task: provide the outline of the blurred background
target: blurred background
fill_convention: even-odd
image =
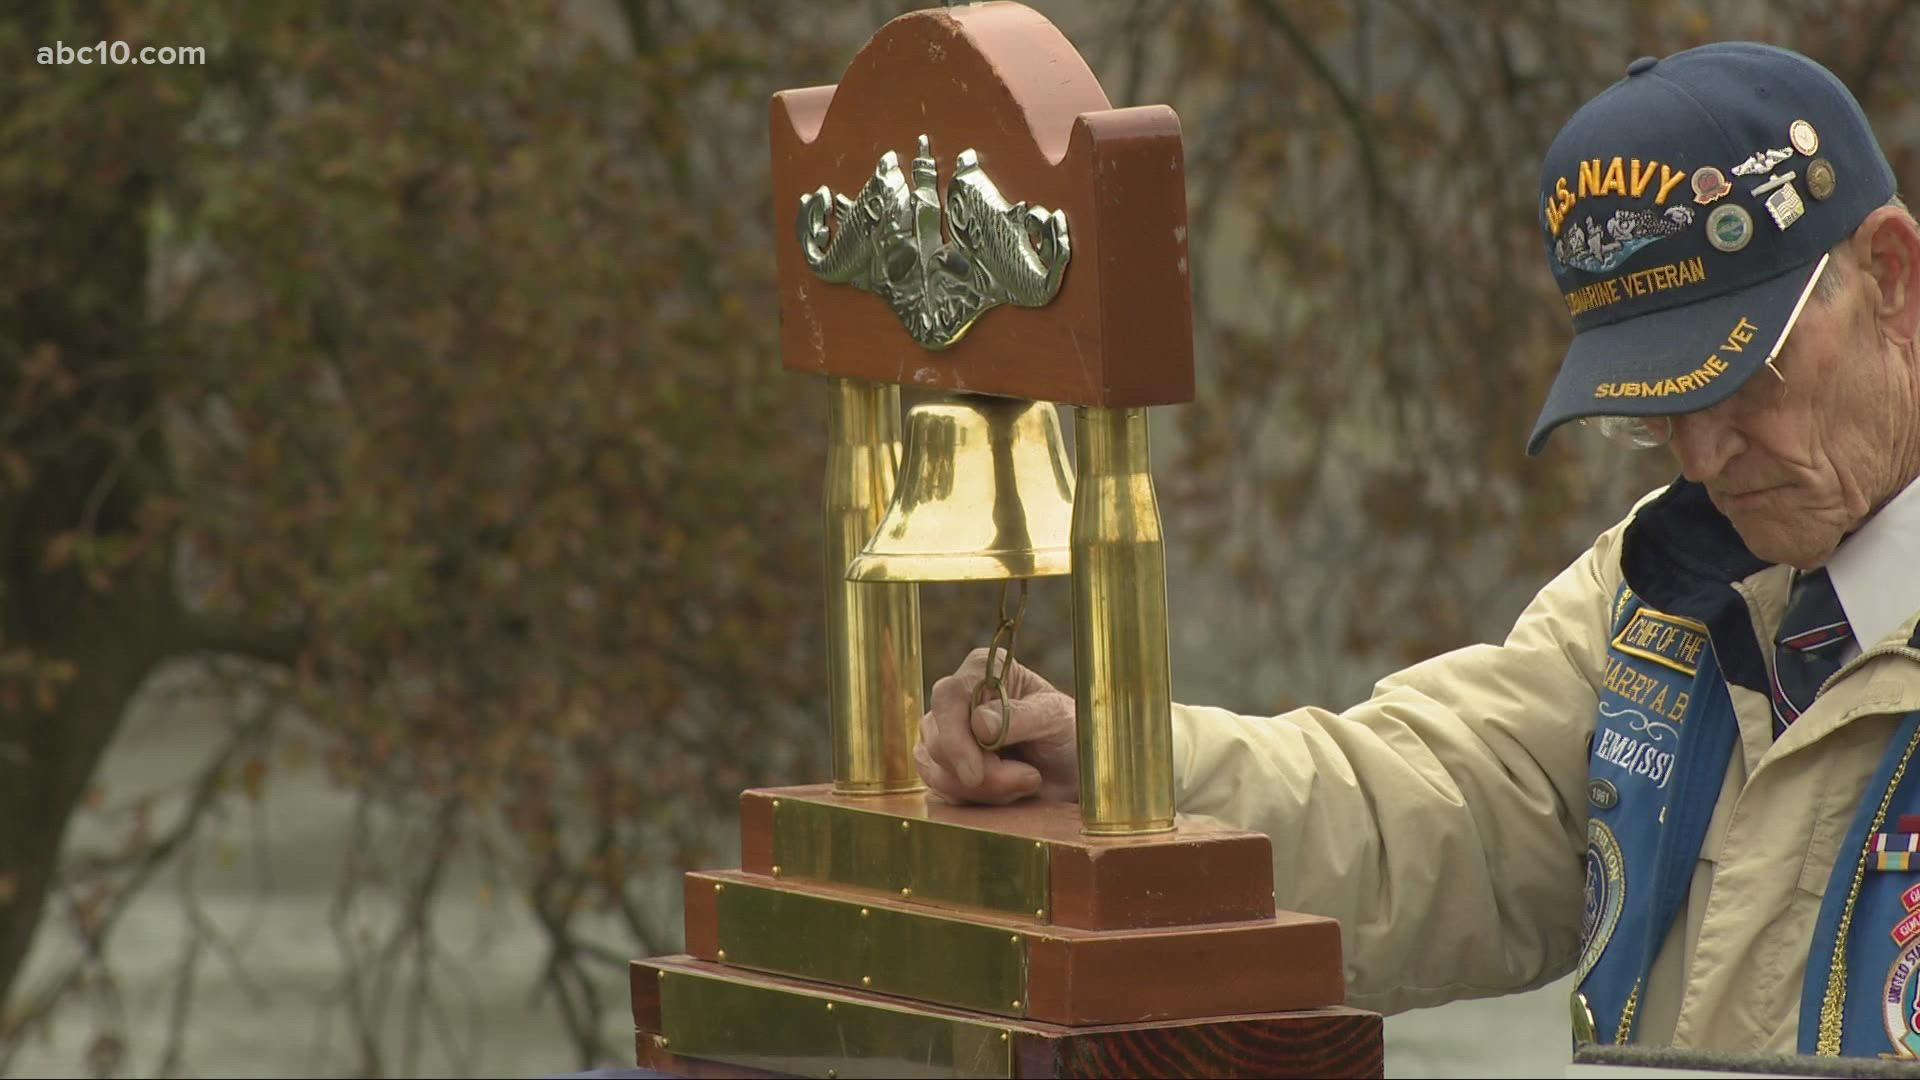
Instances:
[[[835,82],[863,40],[916,3],[623,0],[237,2],[12,0],[0,12],[0,766],[0,1072],[18,1075],[539,1075],[631,1060],[626,962],[680,949],[680,872],[736,864],[739,790],[828,779],[820,564],[825,385],[780,368],[772,245],[793,242],[788,208],[769,205],[766,112],[773,91]],[[1197,400],[1152,414],[1156,482],[1167,526],[1176,698],[1257,713],[1354,702],[1395,665],[1503,632],[1528,596],[1668,469],[1566,430],[1539,460],[1521,449],[1568,333],[1536,233],[1537,159],[1562,121],[1636,57],[1736,35],[1791,45],[1831,65],[1860,95],[1905,180],[1920,148],[1910,70],[1920,19],[1904,1],[1030,0],[1077,44],[1117,106],[1168,103],[1184,124],[1196,320]],[[1390,1018],[1389,1075],[1558,1075],[1566,1059],[1565,984]],[[992,634],[997,587],[921,588],[929,681]],[[1070,685],[1067,585],[1044,578],[1029,602],[1021,659]],[[204,48],[200,65],[36,63],[40,48],[95,43]]]

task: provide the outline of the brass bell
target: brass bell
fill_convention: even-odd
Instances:
[[[1055,407],[1049,402],[974,394],[956,394],[909,410],[905,458],[893,501],[862,552],[850,562],[846,576],[851,581],[977,581],[1069,574],[1071,565],[1070,539],[1074,497],[1074,474]]]

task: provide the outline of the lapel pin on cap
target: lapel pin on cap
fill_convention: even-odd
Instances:
[[[1709,164],[1696,169],[1691,177],[1691,186],[1694,193],[1694,203],[1701,205],[1708,205],[1732,192],[1733,187],[1721,170]]]
[[[1795,119],[1789,127],[1789,143],[1802,155],[1811,157],[1817,153],[1820,143],[1818,135],[1813,126],[1805,119]]]
[[[1742,176],[1761,175],[1769,172],[1776,165],[1789,159],[1792,155],[1792,151],[1784,147],[1757,151],[1731,170],[1733,174]]]
[[[1765,205],[1780,229],[1784,231],[1797,221],[1805,213],[1805,206],[1791,182],[1791,174],[1780,178],[1778,188],[1766,200]]]
[[[1815,158],[1807,167],[1806,181],[1809,192],[1814,199],[1824,201],[1833,194],[1835,187],[1835,172],[1830,162],[1824,158]]]
[[[1745,208],[1735,203],[1729,203],[1718,207],[1709,214],[1707,221],[1707,235],[1710,244],[1719,251],[1729,253],[1737,252],[1746,247],[1753,234],[1753,219]]]

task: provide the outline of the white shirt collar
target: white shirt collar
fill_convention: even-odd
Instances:
[[[1916,480],[1883,506],[1868,522],[1841,543],[1827,564],[1834,588],[1853,630],[1857,644],[1869,648],[1920,611],[1920,480]]]

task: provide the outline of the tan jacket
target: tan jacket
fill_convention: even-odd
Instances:
[[[1621,570],[1619,545],[1631,513],[1539,592],[1501,645],[1477,644],[1438,656],[1382,679],[1369,699],[1339,714],[1313,707],[1261,718],[1187,704],[1173,708],[1177,803],[1182,814],[1264,832],[1273,839],[1276,898],[1281,907],[1341,919],[1351,1004],[1384,1012],[1532,989],[1572,972],[1581,947],[1589,747]],[[1920,612],[1897,631],[1863,651],[1776,744],[1765,695],[1730,686],[1741,730],[1686,903],[1654,965],[1634,1021],[1634,1041],[1758,1052],[1795,1052],[1803,971],[1820,899],[1861,795],[1901,714],[1920,707],[1920,651],[1907,647]],[[1773,566],[1737,583],[1762,640],[1770,640],[1784,608],[1789,570]]]

